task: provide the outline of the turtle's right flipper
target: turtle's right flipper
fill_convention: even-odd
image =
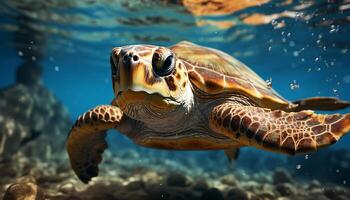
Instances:
[[[313,98],[309,98],[298,100],[292,103],[298,105],[290,110],[292,111],[311,110],[334,110],[343,109],[349,107],[350,107],[350,102],[341,100],[341,99],[333,97],[311,97]]]
[[[344,135],[350,131],[350,114],[336,114],[328,115],[316,114],[312,111],[288,112],[280,110],[272,110],[253,106],[249,106],[232,103],[225,103],[215,107],[209,117],[210,126],[212,130],[227,137],[231,138],[237,142],[247,146],[254,146],[258,148],[277,152],[290,154],[303,153],[311,151],[315,151],[320,148],[325,147],[334,143]]]
[[[107,130],[113,128],[117,129],[125,123],[125,119],[123,117],[123,112],[119,108],[114,106],[104,105],[92,109],[80,116],[72,128],[68,136],[66,145],[71,165],[74,171],[82,182],[87,183],[94,177],[98,175],[98,165],[102,160],[102,154],[107,147],[107,144],[105,140]]]

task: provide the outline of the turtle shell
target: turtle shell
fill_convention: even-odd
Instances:
[[[181,59],[186,66],[191,83],[198,89],[206,94],[212,95],[230,92],[241,94],[248,97],[259,106],[274,109],[286,109],[292,104],[281,96],[266,83],[266,82],[247,66],[224,52],[214,49],[201,46],[185,41],[177,44],[169,48],[176,54],[178,59]]]

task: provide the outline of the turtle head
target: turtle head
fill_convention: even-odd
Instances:
[[[131,117],[136,118],[151,117],[142,115],[134,110],[144,108],[148,111],[159,113],[168,113],[171,111],[182,109],[188,110],[193,102],[193,96],[188,77],[187,70],[181,60],[176,58],[176,56],[170,49],[163,47],[147,45],[131,45],[127,46],[113,48],[110,60],[112,73],[113,87],[118,106]]]

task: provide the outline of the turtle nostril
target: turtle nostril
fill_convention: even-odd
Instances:
[[[129,56],[128,55],[124,55],[123,58],[123,62],[126,63],[128,62],[129,58]]]
[[[139,60],[139,57],[137,55],[133,55],[133,57],[132,58],[134,62],[135,60],[135,62]]]

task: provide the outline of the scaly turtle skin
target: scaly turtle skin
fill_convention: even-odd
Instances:
[[[80,116],[72,128],[67,141],[67,148],[72,168],[80,179],[86,183],[98,174],[98,165],[102,159],[102,153],[108,147],[105,138],[107,129],[115,129],[127,136],[139,145],[155,148],[183,150],[223,150],[231,160],[237,157],[237,151],[240,147],[251,146],[261,149],[290,154],[302,153],[316,150],[334,143],[342,136],[350,131],[350,114],[339,114],[327,115],[317,114],[307,109],[322,110],[335,110],[350,106],[349,102],[342,101],[336,98],[316,97],[297,101],[293,103],[284,99],[268,86],[262,79],[246,66],[230,56],[220,51],[200,46],[187,42],[182,42],[168,48],[148,45],[133,45],[114,48],[110,59],[111,65],[113,88],[115,95],[112,105],[105,105],[94,108]]]

